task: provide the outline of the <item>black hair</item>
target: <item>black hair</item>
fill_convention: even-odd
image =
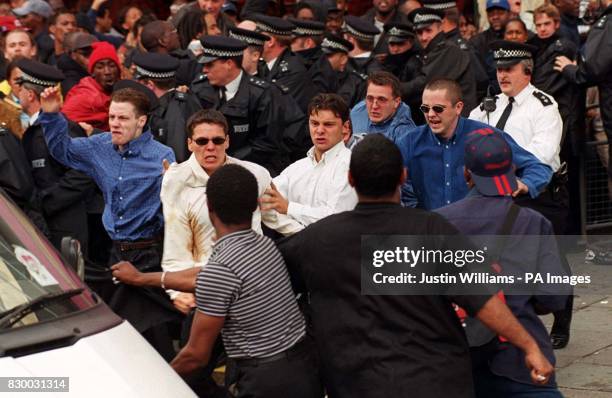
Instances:
[[[396,190],[400,182],[403,168],[403,163],[401,154],[399,148],[391,141],[381,134],[368,134],[356,145],[352,152],[350,163],[350,171],[357,193],[368,197],[375,198],[382,197],[393,194]]]
[[[190,42],[195,39],[203,32],[207,31],[204,19],[205,13],[198,8],[197,9],[191,10],[185,13],[178,21],[176,26],[182,50],[183,49],[187,49]]]
[[[216,110],[212,109],[203,109],[196,112],[190,116],[186,123],[187,137],[192,138],[193,137],[194,129],[199,125],[204,123],[217,125],[223,128],[223,131],[226,136],[228,135],[229,126],[225,117],[222,113]]]
[[[322,93],[324,94],[319,94],[312,98],[308,106],[308,114],[309,116],[320,111],[325,110],[331,111],[335,116],[340,118],[343,123],[350,119],[350,110],[345,101],[341,96],[331,93]]]
[[[244,167],[234,164],[229,164],[221,167],[214,172],[207,183],[206,192],[209,209],[225,224],[231,225],[250,224],[252,220],[252,216],[257,207],[258,191],[258,185],[255,176]]]

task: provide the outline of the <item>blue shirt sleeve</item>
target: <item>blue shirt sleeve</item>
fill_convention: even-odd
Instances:
[[[552,178],[552,169],[547,165],[541,162],[530,152],[522,148],[509,134],[502,132],[506,140],[509,144],[513,153],[513,162],[517,169],[516,174],[520,179],[529,189],[529,194],[532,198],[536,198],[546,187]]]
[[[45,139],[50,153],[55,159],[66,166],[83,172],[93,178],[93,171],[94,160],[96,151],[95,144],[92,139],[83,137],[77,138],[71,138],[69,135],[69,128],[68,123],[64,116],[60,113],[42,113],[38,119],[43,129]]]

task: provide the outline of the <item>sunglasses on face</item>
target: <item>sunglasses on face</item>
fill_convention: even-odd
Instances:
[[[443,113],[446,107],[442,105],[435,105],[430,107],[430,106],[422,104],[420,107],[421,112],[425,114],[428,114],[431,109],[437,114]]]
[[[211,139],[202,137],[201,137],[194,140],[193,141],[199,146],[204,146],[208,145],[209,142],[212,141],[212,143],[218,146],[223,144],[227,141],[225,137],[215,137]]]

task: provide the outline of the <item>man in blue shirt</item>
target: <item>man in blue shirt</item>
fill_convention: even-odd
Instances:
[[[57,86],[45,90],[41,95],[42,114],[39,118],[49,150],[53,157],[66,166],[81,171],[94,179],[104,196],[105,205],[102,221],[107,232],[113,241],[110,259],[110,265],[122,261],[129,261],[142,270],[160,270],[163,224],[160,195],[164,161],[175,162],[172,149],[154,140],[150,131],[143,131],[147,118],[149,102],[145,94],[132,89],[122,89],[113,93],[109,110],[109,121],[110,131],[85,138],[69,138],[66,118],[60,112],[60,95]],[[131,322],[165,358],[171,359],[174,354],[165,323],[179,318],[179,313],[175,311],[163,290],[148,288],[135,289],[111,284],[110,280],[96,290],[115,312]]]
[[[517,170],[518,186],[512,193],[513,197],[523,194],[528,194],[533,198],[537,197],[551,179],[552,171],[549,166],[542,163],[532,154],[523,149],[508,135],[486,124],[460,117],[463,107],[460,87],[456,82],[446,79],[437,79],[427,84],[423,93],[423,103],[420,110],[425,114],[427,124],[416,128],[404,136],[398,144],[408,171],[411,191],[411,197],[401,199],[412,206],[432,210],[457,201],[465,197],[468,191],[463,176],[465,142],[467,133],[477,130],[485,129],[501,132],[513,151],[513,162]]]
[[[370,74],[367,81],[367,91],[365,99],[353,107],[350,117],[354,136],[364,135],[370,133],[381,133],[391,140],[397,142],[410,130],[416,127],[412,119],[409,106],[401,101],[400,83],[398,78],[386,71],[378,71]]]
[[[482,129],[468,133],[465,145],[465,179],[470,190],[467,197],[455,203],[435,210],[466,235],[484,235],[509,234],[500,228],[514,204],[510,194],[518,188],[518,182],[512,167],[512,150],[500,132]],[[506,239],[504,247],[498,247],[500,272],[505,275],[522,275],[526,272],[548,273],[552,275],[566,275],[554,237],[551,223],[540,213],[525,207],[516,207],[518,211],[510,230],[511,236]],[[506,398],[539,396],[553,398],[562,396],[556,386],[554,375],[543,385],[536,385],[524,365],[525,357],[517,347],[503,342],[503,349],[494,350],[486,356],[482,348],[472,346],[473,364],[478,364],[474,370],[474,381],[477,398],[494,397]],[[519,295],[510,288],[504,291],[506,303],[522,325],[536,341],[540,349],[550,363],[555,364],[553,349],[547,330],[538,315],[562,309],[565,305],[565,295],[570,289],[542,282],[534,288],[529,288],[530,292]],[[487,346],[492,347],[500,341],[495,337]],[[470,329],[469,325],[466,332],[470,341]],[[486,246],[493,247],[492,241]]]

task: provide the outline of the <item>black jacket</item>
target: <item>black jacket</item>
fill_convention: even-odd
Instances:
[[[294,54],[299,56],[307,70],[308,70],[320,59],[324,56],[320,46],[317,46],[313,48],[295,52]]]
[[[462,50],[455,44],[445,40],[444,33],[439,33],[429,44],[427,48],[420,55],[422,63],[420,74],[409,82],[402,82],[401,87],[403,100],[409,104],[414,104],[421,100],[422,95],[425,85],[434,78],[445,78],[457,81],[460,85],[462,90],[464,103],[464,116],[469,115],[469,112],[477,105],[476,96],[476,82],[474,72],[470,65],[470,56],[468,52]]]
[[[254,162],[267,168],[273,176],[279,174],[291,161],[295,157],[303,157],[306,151],[311,145],[306,122],[306,117],[289,95],[280,91],[277,86],[259,78],[250,76],[244,71],[235,97],[221,105],[218,89],[210,84],[204,75],[192,83],[192,91],[197,95],[205,109],[211,108],[220,110],[227,119],[230,129],[230,146],[228,151],[229,155],[237,158]]]
[[[341,96],[346,102],[350,108],[353,108],[356,104],[365,99],[367,88],[367,75],[358,72],[348,67],[344,72],[337,72],[339,84],[337,94]]]
[[[374,48],[373,53],[374,54],[388,53],[388,35],[383,30]],[[397,6],[388,22],[389,23],[401,23],[406,24],[408,23],[407,19],[404,14],[398,11]],[[369,22],[374,25],[375,21],[376,9],[372,7],[361,18]]]
[[[75,170],[65,167],[50,156],[45,140],[42,127],[39,123],[34,123],[24,133],[22,143],[40,201],[44,217],[49,227],[52,242],[59,250],[62,237],[70,236],[79,240],[84,249],[87,247],[88,228],[86,206],[86,201],[94,192],[95,184],[89,177]],[[70,122],[70,132],[72,136],[84,135],[78,125]]]
[[[172,148],[175,154],[176,160],[178,163],[185,161],[190,155],[187,145],[186,123],[190,116],[202,108],[199,99],[195,94],[190,92],[184,93],[172,89],[159,98],[159,105],[151,112],[149,125],[152,133],[155,139]]]
[[[562,72],[564,77],[573,82],[580,84],[595,84],[599,87],[600,103],[600,109],[604,128],[608,133],[608,137],[611,137],[612,127],[612,51],[609,50],[612,48],[612,5],[609,5],[598,20],[593,26],[585,43],[583,49],[583,54],[577,66],[567,66]],[[612,167],[609,169],[612,176]]]
[[[577,145],[583,140],[575,136],[585,130],[581,127],[584,123],[584,89],[564,77],[554,69],[555,60],[557,56],[565,56],[574,61],[577,57],[577,49],[573,42],[556,34],[547,39],[539,39],[537,36],[529,42],[539,48],[534,60],[534,69],[531,81],[534,86],[553,97],[557,102],[560,114],[563,120],[563,140],[571,137],[572,148],[577,149]]]
[[[65,98],[69,90],[74,86],[84,77],[89,76],[89,74],[86,69],[82,67],[79,63],[72,59],[69,55],[64,53],[59,56],[57,60],[57,68],[62,71],[65,77],[61,84],[61,88],[63,97]]]
[[[384,70],[384,67],[382,65],[373,55],[367,58],[350,58],[347,68],[351,68],[357,72],[363,74],[368,75],[372,72],[377,71]]]
[[[310,99],[316,94],[306,69],[300,57],[291,52],[287,47],[275,62],[271,71],[269,71],[265,63],[259,63],[258,76],[288,89],[288,93],[293,97],[298,104],[301,110],[306,113]]]
[[[445,33],[446,39],[454,43],[462,50],[467,52],[470,56],[470,67],[473,69],[476,80],[477,102],[480,102],[486,94],[489,83],[489,78],[485,68],[474,48],[461,36],[458,28],[457,28]]]
[[[309,74],[316,92],[316,94],[325,93],[337,93],[339,86],[339,78],[337,72],[333,70],[331,65],[328,60],[327,56],[323,55],[312,66],[309,70]]]

